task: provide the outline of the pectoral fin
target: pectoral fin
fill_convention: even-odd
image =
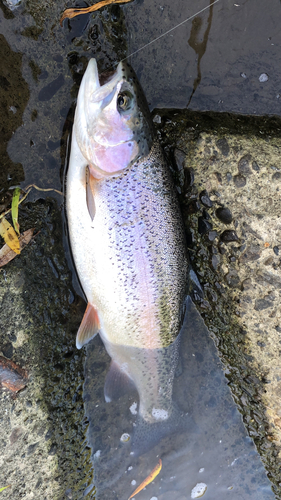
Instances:
[[[86,170],[86,201],[89,214],[92,220],[94,219],[95,213],[95,204],[93,188],[93,178],[90,173],[89,168],[87,165]]]
[[[87,307],[82,320],[81,324],[77,333],[76,342],[76,347],[79,349],[84,345],[90,341],[98,332],[100,328],[99,317],[96,309],[92,305],[88,303]]]
[[[117,399],[131,390],[135,389],[134,381],[129,377],[126,373],[120,369],[119,365],[116,362],[112,361],[110,367],[109,371],[106,376],[104,391],[105,401],[110,402]]]

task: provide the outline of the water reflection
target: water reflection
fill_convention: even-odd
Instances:
[[[180,428],[178,432],[171,432],[158,441],[151,449],[138,456],[132,453],[134,437],[139,421],[136,413],[137,393],[128,393],[111,403],[104,403],[103,387],[110,360],[100,340],[96,338],[88,345],[85,372],[84,397],[86,414],[89,420],[88,441],[92,449],[92,456],[95,472],[95,482],[97,489],[97,499],[116,500],[127,499],[138,485],[145,479],[161,458],[163,463],[162,470],[152,483],[135,497],[141,500],[146,500],[151,498],[181,500],[191,498],[191,491],[198,484],[202,483],[208,486],[203,498],[221,500],[228,498],[235,500],[265,500],[274,499],[264,468],[251,440],[246,434],[241,417],[233,401],[214,345],[202,320],[193,304],[189,301],[189,313],[181,341],[180,358],[174,382],[173,395],[174,402],[182,412],[182,420],[187,423],[185,429]],[[125,433],[133,437],[128,440],[124,438]]]
[[[203,37],[203,39],[200,43],[200,31],[202,27],[203,23],[203,19],[200,17],[195,17],[192,22],[192,26],[190,36],[188,40],[188,44],[195,52],[197,56],[197,76],[193,83],[193,89],[190,97],[186,107],[188,108],[194,94],[197,88],[201,81],[202,76],[201,73],[201,60],[205,53],[207,48],[207,44],[211,27],[212,26],[213,12],[214,5],[213,4],[213,0],[210,0],[210,7],[207,21],[207,25]]]

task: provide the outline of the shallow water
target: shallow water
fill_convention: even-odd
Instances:
[[[155,498],[162,500],[168,497],[177,500],[191,498],[191,490],[200,482],[208,486],[203,498],[222,500],[229,498],[235,500],[265,500],[275,498],[262,463],[251,439],[247,436],[241,417],[231,396],[216,349],[201,318],[194,305],[189,301],[188,319],[182,334],[180,363],[177,376],[174,382],[174,400],[184,413],[182,418],[186,423],[183,432],[168,435],[149,451],[136,458],[131,453],[130,441],[123,443],[120,439],[125,432],[132,436],[139,424],[132,412],[138,399],[135,393],[108,404],[103,401],[103,384],[110,360],[105,352],[99,339],[92,341],[87,348],[84,391],[85,412],[90,423],[87,437],[92,449],[95,472],[95,482],[97,489],[97,499],[115,500],[128,498],[139,483],[146,478],[161,457],[163,463],[162,470],[153,483],[147,486],[146,490],[138,494],[139,499]]]

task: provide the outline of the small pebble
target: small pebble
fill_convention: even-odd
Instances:
[[[259,81],[262,83],[267,82],[269,78],[268,74],[264,73],[262,73],[259,77]]]
[[[246,176],[251,174],[252,172],[250,165],[251,158],[252,158],[250,154],[246,154],[248,155],[245,155],[239,160],[238,165],[238,169],[240,174]]]
[[[198,231],[201,235],[205,234],[212,229],[212,224],[210,223],[202,217],[199,217],[198,220]]]
[[[244,291],[248,290],[252,288],[252,283],[250,278],[248,278],[244,280],[241,287],[242,291]]]
[[[205,190],[204,190],[200,193],[199,198],[200,196],[200,200],[205,207],[210,208],[214,205],[213,204],[209,197],[208,192]]]
[[[175,161],[179,170],[181,170],[183,169],[186,156],[184,152],[176,148],[174,151],[174,155]]]
[[[252,165],[253,171],[254,169],[257,173],[260,169],[258,163],[255,161],[253,161]]]
[[[226,253],[226,249],[223,245],[222,247],[222,244],[219,244],[218,247],[218,249],[221,255],[224,255]]]
[[[153,122],[159,124],[161,123],[161,116],[157,115],[155,115],[153,119]]]
[[[215,174],[217,179],[220,184],[222,183],[222,177],[220,173],[221,172],[216,172],[218,171],[214,172],[214,174]]]
[[[240,260],[241,263],[249,262],[253,261],[258,260],[261,254],[261,251],[259,246],[253,244],[248,247],[247,247],[245,252],[241,255]]]
[[[225,279],[230,288],[234,288],[238,287],[238,286],[240,282],[239,277],[236,271],[230,271],[230,272],[226,274]]]
[[[224,207],[219,207],[216,211],[215,213],[218,219],[225,224],[229,224],[232,222],[233,218],[231,212],[228,208]]]
[[[2,346],[2,350],[3,354],[6,358],[11,359],[13,355],[13,346],[11,342],[8,342]]]
[[[229,145],[226,139],[224,138],[222,139],[220,139],[217,141],[216,142],[217,147],[219,148],[221,152],[224,156],[228,156],[230,148],[229,149]]]
[[[240,188],[245,186],[246,184],[246,179],[243,175],[239,174],[233,177],[234,185],[235,183],[236,187]]]
[[[189,214],[193,214],[199,211],[200,209],[200,204],[198,200],[196,199],[195,199],[188,203],[186,210],[188,215]]]
[[[210,241],[214,241],[215,239],[218,235],[217,231],[210,231],[208,235],[208,237]]]
[[[274,252],[277,256],[279,253],[279,247],[278,246],[274,246],[273,249]]]
[[[205,218],[207,220],[211,220],[211,217],[206,209],[203,209],[203,214],[202,212],[203,218]]]
[[[185,186],[186,188],[191,187],[194,183],[194,172],[193,168],[190,167],[185,169]]]
[[[257,299],[255,302],[255,304],[254,309],[258,311],[266,309],[270,307],[272,307],[272,302],[271,300],[263,299]]]
[[[214,270],[218,270],[217,269],[220,263],[220,257],[216,255],[213,255],[211,260],[211,264]]]
[[[247,75],[243,72],[242,73],[241,71],[240,76],[245,79],[247,78]]]
[[[233,230],[225,230],[221,235],[220,237],[221,241],[226,242],[231,242],[238,241],[239,239],[236,232]]]

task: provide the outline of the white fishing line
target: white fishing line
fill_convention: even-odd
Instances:
[[[203,12],[211,7],[220,1],[221,0],[215,0],[215,1],[202,9],[186,19],[170,29],[149,42],[132,53],[123,59],[118,62],[122,62],[126,60],[157,41],[168,34],[192,19]]]

